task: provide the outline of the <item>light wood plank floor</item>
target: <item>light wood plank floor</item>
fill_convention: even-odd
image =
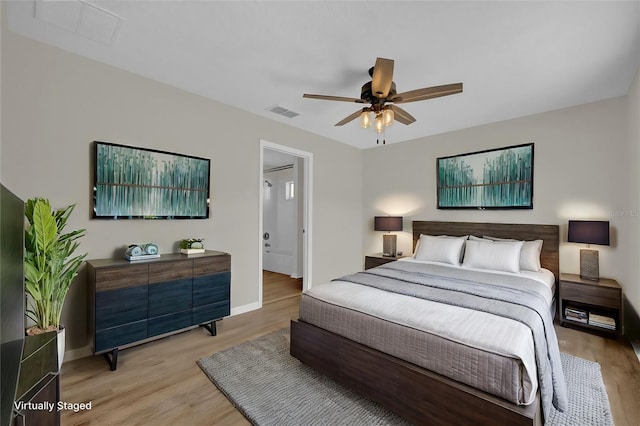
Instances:
[[[294,279],[287,275],[264,270],[263,273],[263,304],[270,303],[292,297],[299,296],[302,291],[302,278]]]
[[[218,336],[212,337],[202,329],[196,329],[143,345],[120,351],[118,370],[112,373],[101,356],[80,359],[63,364],[61,386],[62,400],[68,402],[92,402],[92,410],[78,413],[63,412],[62,425],[249,425],[244,418],[214,386],[194,362],[200,358],[288,325],[290,320],[298,315],[299,295],[263,305],[262,309],[225,319],[218,323]],[[556,327],[561,350],[600,363],[608,393],[616,426],[640,425],[640,363],[627,342],[606,339],[576,330]]]

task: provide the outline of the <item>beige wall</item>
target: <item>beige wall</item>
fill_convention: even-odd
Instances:
[[[229,252],[232,256],[232,312],[258,303],[259,203],[260,174],[259,153],[261,139],[312,153],[314,162],[313,191],[313,284],[360,269],[362,246],[362,182],[361,153],[358,149],[226,106],[203,98],[4,31],[2,35],[2,109],[3,115],[2,182],[23,199],[38,196],[49,198],[54,206],[78,203],[69,225],[70,229],[87,228],[87,235],[82,241],[81,250],[89,252],[89,258],[103,258],[118,255],[120,248],[129,243],[156,242],[162,253],[177,251],[176,241],[191,236],[204,237],[207,248]],[[138,220],[92,220],[90,203],[92,175],[90,164],[91,143],[94,139],[211,158],[211,218],[207,220],[142,221]],[[67,349],[77,349],[86,346],[86,284],[83,276],[74,283],[62,315],[68,330]],[[340,250],[335,250],[335,241],[340,241]]]
[[[637,168],[637,157],[630,162],[627,156],[627,99],[623,97],[428,137],[409,142],[372,148],[364,151],[363,235],[365,252],[381,252],[381,233],[372,231],[372,216],[383,214],[396,214],[405,216],[404,230],[398,237],[399,250],[411,252],[411,220],[441,220],[557,224],[561,225],[561,241],[566,241],[566,228],[568,219],[595,219],[610,220],[613,234],[612,247],[592,246],[600,251],[600,275],[618,279],[639,310],[637,270],[632,276],[625,272],[629,266],[639,264],[629,249],[638,250],[638,236],[629,235],[629,221],[639,219],[625,216],[624,212],[637,211],[637,194],[635,204],[629,198],[630,185],[637,187],[637,178],[629,170]],[[485,211],[441,210],[436,209],[436,158],[446,156],[530,142],[535,143],[534,162],[534,208],[530,210]],[[579,249],[585,246],[563,242],[561,246],[561,271],[566,272],[579,272]]]
[[[622,214],[621,220],[626,228],[623,248],[626,261],[624,272],[625,290],[626,296],[638,315],[640,312],[640,181],[640,70],[636,75],[627,96],[627,121],[629,148],[627,159],[627,168],[629,172],[628,183],[629,181],[627,208]]]

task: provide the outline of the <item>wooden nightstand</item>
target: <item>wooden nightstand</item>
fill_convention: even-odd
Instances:
[[[598,281],[583,280],[577,274],[561,274],[559,282],[559,315],[561,326],[569,325],[602,333],[610,337],[619,337],[622,329],[622,289],[616,280],[603,278]],[[614,328],[607,328],[608,318],[615,321]]]
[[[387,263],[392,262],[404,257],[408,257],[405,255],[397,256],[393,257],[385,256],[381,253],[374,254],[365,256],[365,270],[382,265]]]

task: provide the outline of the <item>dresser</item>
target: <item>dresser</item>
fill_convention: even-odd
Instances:
[[[200,254],[167,254],[155,259],[130,262],[123,259],[100,259],[87,261],[88,285],[88,329],[94,354],[103,354],[113,371],[117,369],[118,350],[172,334],[196,326],[204,326],[212,335],[216,334],[215,322],[230,314],[231,257],[227,252],[207,251]]]

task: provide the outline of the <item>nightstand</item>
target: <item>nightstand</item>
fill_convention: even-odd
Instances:
[[[404,257],[409,257],[405,255],[397,256],[393,257],[385,256],[381,253],[377,253],[365,256],[365,270],[382,265],[387,263],[392,262]]]
[[[561,274],[559,282],[559,318],[562,326],[573,326],[588,330],[600,332],[610,337],[616,338],[620,336],[622,328],[622,289],[616,280],[603,278],[598,281],[582,280],[578,274]]]

